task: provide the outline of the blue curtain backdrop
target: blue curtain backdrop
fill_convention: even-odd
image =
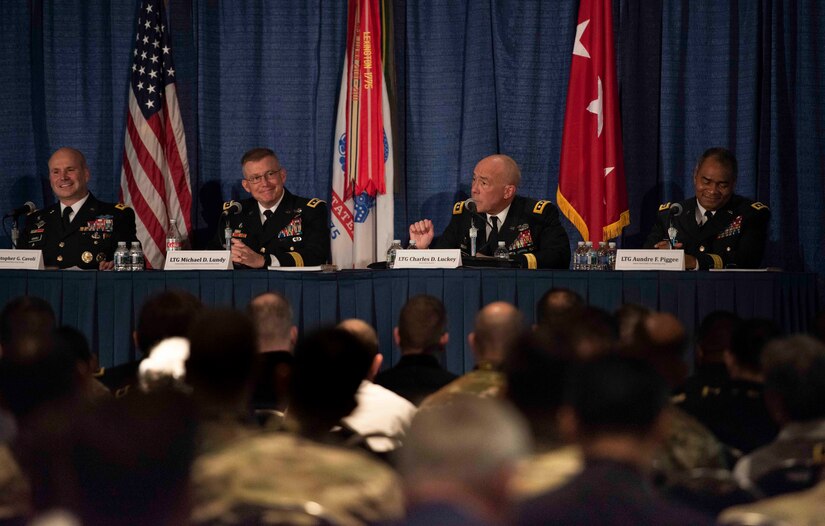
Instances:
[[[649,228],[659,203],[692,195],[691,171],[696,157],[707,147],[722,144],[735,150],[740,162],[738,192],[769,204],[773,213],[766,264],[825,273],[824,225],[825,121],[825,8],[817,0],[613,0],[631,224],[621,240],[625,247],[638,247]],[[396,232],[403,240],[408,222],[430,216],[439,230],[448,223],[452,202],[468,194],[471,169],[485,155],[501,150],[517,159],[523,170],[522,194],[555,199],[570,55],[578,8],[578,0],[394,0],[398,100],[399,182],[396,189]],[[244,150],[261,144],[275,148],[289,172],[287,184],[298,195],[329,197],[334,125],[346,30],[346,3],[342,0],[232,0],[168,0],[181,106],[186,129],[195,202],[196,243],[203,243],[213,229],[221,200],[241,196],[239,158]],[[92,172],[91,190],[102,199],[118,199],[129,58],[134,31],[135,0],[23,0],[0,3],[0,27],[4,36],[0,59],[0,208],[6,211],[29,199],[43,205],[53,202],[46,177],[48,155],[59,146],[72,145],[86,152]],[[572,241],[579,239],[568,223]]]

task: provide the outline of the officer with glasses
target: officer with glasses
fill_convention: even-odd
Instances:
[[[318,198],[309,199],[293,195],[284,186],[287,176],[287,169],[283,168],[274,152],[267,148],[255,148],[246,152],[241,159],[243,177],[242,186],[253,197],[240,201],[240,212],[236,203],[232,201],[224,203],[224,215],[219,223],[217,231],[209,245],[210,249],[218,250],[230,248],[235,268],[265,268],[269,266],[295,267],[320,265],[328,262],[330,253],[327,204]],[[229,230],[230,246],[226,247],[226,229]]]

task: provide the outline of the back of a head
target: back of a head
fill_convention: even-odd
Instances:
[[[531,428],[536,442],[545,445],[556,445],[559,439],[556,421],[558,409],[562,402],[564,380],[569,366],[568,351],[560,349],[568,343],[554,333],[545,332],[532,335],[524,335],[513,348],[504,363],[504,371],[507,381],[506,396],[525,417]]]
[[[704,363],[711,362],[722,362],[724,351],[732,349],[732,342],[734,330],[739,321],[739,317],[734,313],[728,311],[718,310],[707,314],[700,324],[696,334],[696,342],[698,347],[701,348],[701,358]]]
[[[83,333],[73,327],[64,325],[56,329],[54,333],[55,341],[55,345],[59,348],[64,349],[73,356],[75,356],[77,361],[86,364],[90,364],[94,357],[92,353],[87,339]]]
[[[618,347],[619,331],[616,319],[612,314],[598,307],[588,306],[581,310],[579,316],[569,320],[565,327],[560,327],[555,331],[564,335],[569,339],[570,348],[577,359],[593,359],[613,352]]]
[[[37,359],[37,351],[48,345],[56,324],[54,311],[49,303],[39,297],[29,296],[22,296],[10,300],[0,312],[0,347],[2,351],[0,355],[5,360],[9,360],[19,363]]]
[[[494,486],[491,479],[530,451],[530,441],[525,422],[511,406],[495,399],[484,399],[462,394],[448,404],[444,404],[417,413],[406,436],[405,444],[398,454],[398,468],[407,485],[414,493],[416,487],[428,485],[432,480],[441,483],[448,481],[482,495],[489,487]]]
[[[475,319],[474,342],[478,361],[485,361],[499,367],[524,331],[524,318],[521,312],[511,304],[503,302],[494,302],[481,309]]]
[[[552,288],[545,292],[536,305],[536,324],[540,326],[552,329],[563,327],[571,321],[578,318],[581,314],[585,306],[584,299],[577,293],[571,290],[563,288]]]
[[[205,309],[192,321],[188,337],[190,342],[189,357],[186,362],[186,381],[193,387],[195,394],[202,393],[215,396],[240,396],[253,382],[257,357],[257,342],[254,326],[245,314],[234,310],[217,310]]]
[[[199,299],[187,292],[179,290],[169,290],[148,298],[141,308],[137,322],[137,344],[143,354],[147,355],[156,344],[167,338],[179,336],[186,337],[189,332],[190,325],[195,316],[202,308],[202,304]]]
[[[643,437],[653,429],[661,413],[669,404],[669,391],[664,381],[648,363],[638,360],[610,356],[582,363],[575,367],[565,383],[564,404],[572,409],[576,416],[581,439],[586,440],[605,435],[618,434]]]
[[[682,385],[687,374],[687,365],[683,359],[687,341],[687,335],[683,325],[673,314],[664,312],[652,312],[643,319],[641,329],[635,342],[628,346],[622,346],[619,353],[625,357],[639,359],[651,364],[672,388]]]
[[[782,332],[779,326],[771,320],[754,318],[739,321],[733,330],[731,338],[730,351],[739,366],[748,370],[756,372],[761,371],[761,355],[766,345],[771,341],[781,337]]]
[[[346,330],[360,340],[368,354],[360,359],[368,360],[370,364],[379,351],[379,341],[377,333],[373,327],[363,320],[355,318],[350,318],[340,322],[337,327]]]
[[[288,300],[281,293],[269,291],[261,294],[252,299],[247,308],[247,312],[255,325],[260,342],[283,341],[290,339],[290,331],[293,326],[293,310]],[[289,350],[287,349],[260,349],[263,350]]]
[[[797,335],[775,340],[767,344],[762,355],[762,365],[765,382],[766,395],[770,392],[779,396],[783,409],[791,421],[808,421],[825,417],[825,344],[811,337],[802,335]]]
[[[439,350],[439,342],[446,330],[447,319],[446,310],[442,302],[437,297],[426,295],[418,295],[409,299],[400,311],[398,326],[400,345],[402,352],[408,349],[431,351]]]
[[[643,324],[644,320],[652,311],[648,308],[641,305],[630,303],[625,303],[614,312],[614,316],[618,325],[620,347],[627,348],[633,347],[644,334]]]
[[[188,519],[186,491],[190,468],[194,457],[195,423],[194,412],[191,402],[181,393],[168,390],[145,394],[139,393],[121,400],[106,402],[89,415],[79,419],[69,460],[74,476],[67,479],[76,481],[76,511],[85,524],[137,525],[142,524],[181,524]]]
[[[356,405],[355,394],[369,367],[364,358],[370,354],[354,335],[340,328],[324,328],[306,335],[296,344],[291,389],[289,414],[298,420],[301,425],[314,428],[331,425],[352,412]]]

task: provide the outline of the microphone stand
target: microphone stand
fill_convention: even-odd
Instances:
[[[226,250],[231,250],[232,229],[230,227],[230,219],[228,213],[225,217],[224,242],[225,241],[224,245]]]

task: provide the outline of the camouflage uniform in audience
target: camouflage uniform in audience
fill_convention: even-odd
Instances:
[[[458,378],[426,398],[421,405],[422,409],[436,405],[448,403],[457,395],[468,394],[484,398],[493,397],[497,398],[501,397],[506,386],[506,377],[502,372],[495,370],[490,364],[481,364],[478,368]]]
[[[671,429],[668,438],[653,462],[655,469],[667,479],[671,480],[676,476],[696,468],[704,468],[727,469],[724,453],[724,447],[713,435],[710,431],[695,419],[680,409],[672,408],[670,422]]]
[[[361,452],[324,445],[285,433],[274,433],[238,442],[215,454],[203,456],[196,461],[192,474],[194,524],[227,524],[239,518],[257,517],[255,524],[300,524],[312,515],[338,525],[357,525],[397,519],[404,513],[400,480],[390,468]]]
[[[565,484],[581,472],[584,460],[580,447],[569,445],[537,453],[525,459],[520,463],[511,483],[511,490],[516,500],[521,501],[558,488]]]
[[[808,490],[783,495],[759,501],[755,503],[733,507],[726,510],[719,516],[718,524],[748,524],[781,525],[815,525],[825,523],[825,480],[816,486]]]

